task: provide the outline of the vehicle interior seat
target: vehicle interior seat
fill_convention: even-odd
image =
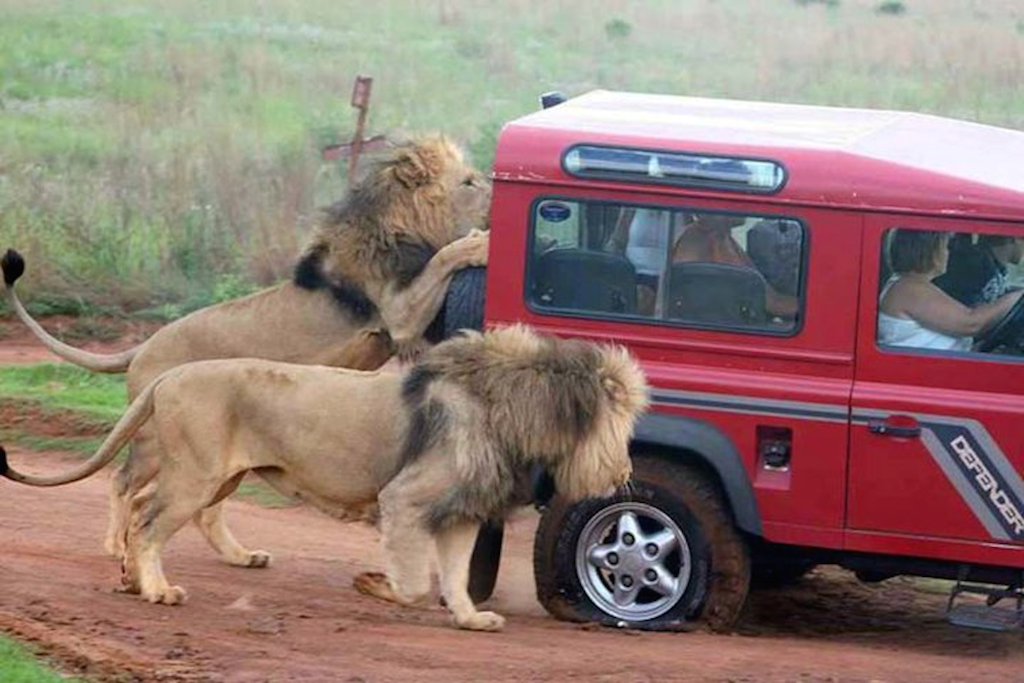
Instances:
[[[636,271],[632,263],[624,255],[605,252],[584,250],[573,248],[556,248],[541,254],[537,262],[537,271],[533,279],[533,299],[547,307],[594,312],[635,314],[637,309]]]
[[[766,283],[762,275],[752,268],[727,264],[700,262],[686,262],[672,265],[669,274],[668,300],[666,310],[669,318],[694,322],[745,326],[766,324],[768,320],[766,308]]]

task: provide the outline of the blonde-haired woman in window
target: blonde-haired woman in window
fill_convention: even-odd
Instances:
[[[1020,291],[1007,294],[990,303],[967,307],[941,290],[932,280],[946,271],[949,254],[948,244],[950,233],[935,231],[899,229],[894,231],[889,248],[890,265],[894,273],[881,292],[878,325],[878,340],[880,344],[941,350],[970,351],[974,336],[986,331],[1005,316],[1024,292]]]

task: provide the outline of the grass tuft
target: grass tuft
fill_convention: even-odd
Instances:
[[[28,648],[20,645],[4,637],[0,637],[0,679],[5,683],[85,683],[84,679],[78,678],[68,678],[46,667],[36,659]]]

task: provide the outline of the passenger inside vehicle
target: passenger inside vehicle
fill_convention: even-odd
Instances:
[[[635,266],[637,277],[637,290],[638,312],[642,315],[660,317],[661,313],[658,307],[658,294],[666,264],[666,255],[673,226],[682,218],[682,214],[665,210],[642,208],[624,208],[605,246],[606,250],[616,253],[622,253]]]
[[[1024,254],[1024,238],[1007,235],[982,234],[976,237],[970,234],[963,234],[950,241],[950,254],[947,272],[935,279],[935,284],[948,294],[967,306],[974,306],[981,303],[991,303],[1011,290],[1009,268],[1021,265]]]
[[[1024,292],[1020,291],[1002,295],[990,303],[982,303],[973,307],[964,305],[938,287],[933,281],[946,271],[949,258],[949,241],[951,233],[938,231],[897,229],[892,232],[887,249],[892,275],[881,289],[878,322],[878,342],[883,345],[957,351],[970,351],[974,337],[987,330],[1004,318]]]
[[[803,232],[798,224],[789,220],[764,219],[758,221],[746,234],[747,252],[754,264],[769,284],[781,294],[793,297],[798,296],[800,275],[800,264],[803,246]]]
[[[530,298],[538,307],[722,326],[762,329],[776,332],[794,328],[798,314],[804,228],[796,220],[651,206],[624,206],[606,202],[579,203],[554,198],[537,205],[531,252]],[[768,272],[761,269],[746,250],[755,242]]]
[[[763,275],[732,234],[732,229],[743,225],[748,218],[743,215],[700,213],[694,215],[693,219],[678,238],[673,248],[672,263],[699,262],[726,264],[750,269]],[[790,320],[795,318],[799,309],[799,302],[795,296],[781,293],[770,283],[766,282],[765,289],[765,308],[770,315]]]

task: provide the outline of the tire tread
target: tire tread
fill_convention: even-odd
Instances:
[[[647,482],[684,502],[700,523],[708,544],[712,549],[713,560],[703,608],[693,620],[712,631],[728,631],[738,618],[746,601],[750,585],[751,563],[747,544],[737,529],[716,483],[697,467],[656,457],[639,455],[634,457],[635,469],[641,481]],[[538,599],[548,612],[557,618],[570,621],[590,621],[594,619],[596,608],[569,599],[563,588],[566,578],[563,571],[546,571],[557,555],[573,554],[573,549],[558,547],[572,541],[562,531],[566,524],[572,524],[574,515],[583,514],[590,506],[586,504],[573,508],[557,497],[542,518],[538,527],[534,549],[534,564]]]

